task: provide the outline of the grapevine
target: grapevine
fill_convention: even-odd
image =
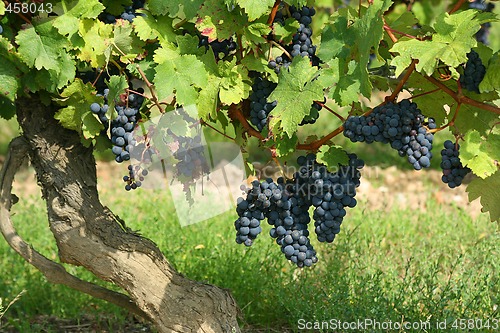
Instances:
[[[451,188],[459,186],[468,172],[483,178],[497,177],[498,163],[492,148],[497,140],[500,109],[496,103],[499,89],[495,72],[499,54],[488,45],[488,35],[494,36],[495,15],[489,2],[460,0],[450,4],[446,13],[434,13],[424,22],[418,22],[411,2],[404,2],[405,11],[379,0],[347,5],[329,11],[313,1],[240,2],[206,1],[164,4],[135,0],[111,5],[104,1],[82,2],[78,11],[60,7],[55,13],[9,13],[2,17],[0,55],[6,65],[0,68],[2,105],[1,114],[6,118],[15,115],[15,98],[29,94],[43,94],[47,102],[58,106],[55,117],[64,127],[78,132],[86,146],[112,150],[115,161],[127,168],[122,180],[127,191],[155,186],[156,166],[170,185],[181,183],[190,207],[196,207],[195,193],[204,194],[204,185],[211,182],[213,157],[209,148],[214,139],[206,140],[204,131],[213,131],[216,136],[241,148],[243,164],[251,171],[256,149],[264,150],[277,165],[287,166],[296,150],[305,151],[298,161],[299,170],[275,179],[266,177],[248,182],[236,204],[236,241],[251,247],[264,230],[263,219],[271,226],[269,233],[289,261],[299,267],[312,266],[319,259],[309,236],[314,233],[320,242],[333,242],[347,216],[348,209],[359,206],[355,196],[364,164],[362,153],[352,154],[340,147],[342,135],[358,146],[378,142],[395,151],[417,171],[441,164],[444,182]],[[450,131],[457,140],[453,146],[447,141],[438,163],[432,150],[440,131]],[[458,158],[459,140],[467,152],[476,142],[493,141],[493,145],[479,144],[480,157],[463,154]]]

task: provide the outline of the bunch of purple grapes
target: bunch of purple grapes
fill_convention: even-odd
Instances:
[[[463,75],[461,75],[459,80],[462,86],[466,89],[473,92],[479,93],[479,86],[483,79],[486,73],[486,69],[481,60],[478,53],[473,50],[466,55],[468,59],[465,65]]]
[[[429,118],[426,122],[422,112],[418,109],[416,104],[405,99],[398,103],[389,103],[374,108],[373,112],[367,116],[352,116],[348,117],[344,125],[344,135],[353,142],[364,142],[369,143],[376,142],[387,143],[398,152],[400,156],[407,156],[409,163],[417,170],[429,167],[432,156],[431,152],[433,139],[433,132],[427,131],[437,128],[433,118]]]
[[[345,207],[356,207],[356,189],[360,184],[360,170],[365,164],[354,154],[349,154],[349,164],[344,166],[340,165],[337,172],[328,172],[327,167],[316,161],[315,154],[309,154],[298,158],[299,169],[291,179],[278,178],[276,184],[272,179],[268,179],[262,183],[256,180],[252,182],[252,188],[243,188],[247,197],[238,199],[236,211],[239,217],[235,222],[236,234],[236,242],[251,246],[261,230],[260,222],[266,218],[271,226],[270,236],[275,239],[285,257],[299,267],[309,267],[318,261],[316,252],[310,242],[308,226],[311,220],[309,213],[309,207],[314,206],[315,231],[319,241],[324,242],[333,242],[335,237],[340,231],[340,226],[346,213]]]
[[[444,142],[444,149],[441,151],[442,161],[440,165],[442,169],[443,173],[442,177],[442,181],[447,184],[450,188],[454,188],[460,186],[465,176],[471,171],[468,167],[464,167],[461,162],[459,156],[459,150],[460,146],[457,142],[456,146],[452,141],[448,140]]]

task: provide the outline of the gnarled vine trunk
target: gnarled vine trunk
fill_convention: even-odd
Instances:
[[[6,162],[2,173],[2,232],[11,246],[44,273],[50,281],[64,284],[125,307],[153,322],[160,332],[240,332],[237,322],[238,308],[229,292],[217,287],[192,281],[182,276],[173,269],[153,242],[128,231],[123,222],[98,200],[95,162],[91,149],[82,145],[76,132],[62,128],[54,118],[56,107],[43,105],[38,97],[18,99],[17,104],[17,116],[24,134],[12,144],[10,157]],[[46,202],[50,228],[56,240],[61,261],[84,267],[103,280],[110,281],[124,289],[128,296],[110,291],[79,280],[65,272],[64,268],[38,254],[20,239],[11,225],[3,222],[9,220],[11,182],[16,169],[26,152],[34,168]]]

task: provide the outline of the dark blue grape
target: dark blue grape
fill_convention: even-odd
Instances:
[[[442,181],[447,184],[450,188],[454,188],[461,185],[464,178],[471,171],[468,167],[464,167],[461,162],[459,158],[459,150],[460,146],[457,142],[456,146],[451,140],[446,140],[444,144],[444,149],[441,151],[442,161],[440,165],[442,169],[443,173],[442,177]]]

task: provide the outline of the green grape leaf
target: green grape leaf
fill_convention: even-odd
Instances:
[[[456,106],[456,101],[442,90],[440,89],[434,92],[417,98],[415,101],[419,108],[425,116],[434,118],[437,125],[439,126],[443,126],[448,115],[446,104],[451,110],[451,116],[449,116],[450,121]],[[422,94],[436,90],[436,87],[423,76],[419,73],[414,72],[407,82],[408,86],[413,88],[412,95]],[[442,83],[446,85],[446,81]]]
[[[372,47],[377,50],[380,42],[383,38],[383,27],[384,23],[382,19],[383,13],[391,6],[391,0],[375,1],[367,10],[361,18],[354,18],[354,23],[347,17],[349,9],[342,10],[339,14],[346,14],[340,17],[338,13],[334,15],[335,20],[332,24],[326,27],[322,34],[322,42],[321,47],[318,51],[318,56],[325,62],[330,63],[332,59],[339,58],[340,61],[334,63],[338,68],[340,79],[335,90],[331,95],[335,99],[343,106],[348,104],[353,101],[358,101],[358,96],[354,97],[355,91],[360,93],[369,98],[371,95],[372,87],[367,68]],[[345,91],[349,96],[343,96]]]
[[[148,0],[148,6],[154,16],[161,15],[169,15],[172,17],[178,16],[177,15],[181,9],[188,20],[195,17],[204,1],[204,0]]]
[[[461,133],[466,133],[470,130],[477,130],[481,134],[486,134],[490,130],[493,123],[500,121],[500,116],[482,109],[466,104],[462,104],[454,124],[455,128]],[[451,112],[454,112],[453,108]]]
[[[478,178],[474,179],[467,187],[466,191],[468,192],[469,196],[469,201],[472,201],[480,197],[480,202],[482,206],[481,212],[489,212],[491,221],[500,221],[500,191],[497,190],[500,188],[500,171],[497,171],[496,173],[484,179]]]
[[[16,42],[19,46],[18,51],[21,58],[30,68],[53,70],[57,72],[60,72],[62,65],[61,57],[68,54],[66,50],[69,46],[67,42],[52,25],[52,21],[46,22],[41,21],[37,26],[29,25],[23,30],[20,31],[16,37]]]
[[[281,137],[276,137],[274,141],[273,141],[275,148],[277,158],[278,157],[284,157],[294,152],[298,142],[298,138],[296,134],[297,133],[294,133],[291,138],[286,135],[280,136]]]
[[[118,16],[122,13],[123,13],[124,6],[128,6],[132,5],[132,0],[100,0],[106,8],[106,12],[108,12],[113,15]]]
[[[285,24],[283,25],[277,22],[273,24],[273,28],[272,28],[274,35],[278,41],[284,45],[289,44],[292,40],[293,36],[297,31],[300,26],[299,22],[293,18],[289,18],[285,20]]]
[[[342,147],[335,145],[322,145],[316,155],[316,160],[321,163],[327,166],[328,171],[333,172],[337,172],[340,165],[349,165],[349,158],[346,152]]]
[[[500,90],[500,75],[497,74],[500,73],[500,52],[496,52],[489,60],[488,67],[485,75],[479,86],[480,92],[488,92],[496,90]]]
[[[66,3],[62,11],[62,15],[57,16],[53,22],[54,27],[58,30],[60,34],[70,36],[78,32],[79,28],[79,20],[84,18],[93,19],[97,18],[98,16],[105,8],[98,0],[90,0],[84,1],[74,0]],[[58,11],[58,7],[62,7],[62,3],[54,7],[54,11]]]
[[[467,132],[464,138],[465,142],[461,143],[460,154],[460,159],[463,165],[468,166],[475,174],[483,179],[490,176],[498,170],[498,161],[500,161],[500,135],[492,135],[488,136],[487,140],[481,137],[480,133],[474,130]]]
[[[134,20],[134,29],[137,35],[142,41],[158,39],[161,45],[165,43],[174,42],[176,36],[173,30],[172,23],[172,19],[168,17],[164,16],[156,17],[149,12],[145,10],[140,10],[141,13],[146,14],[143,16],[137,16]]]
[[[181,55],[186,54],[192,54],[196,55],[201,56],[205,53],[205,48],[203,47],[199,47],[199,40],[198,36],[191,36],[189,35],[179,36],[180,35],[176,36],[176,42],[178,46],[178,50]]]
[[[225,5],[218,0],[206,0],[203,5],[198,14],[199,17],[196,22],[196,27],[201,33],[203,35],[208,37],[210,42],[216,39],[223,40],[233,36],[235,32],[243,31],[248,24],[247,15],[243,15],[235,10],[229,11],[226,5]]]
[[[85,84],[80,79],[76,79],[73,83],[66,87],[61,94],[61,98],[57,99],[56,102],[63,107],[57,111],[54,117],[60,122],[63,127],[76,131],[84,135],[84,139],[88,139],[97,136],[104,127],[96,116],[90,110],[90,105],[95,102],[102,105],[104,98],[95,96],[95,90],[90,83]]]
[[[281,70],[279,82],[273,93],[267,99],[271,101],[278,100],[277,106],[271,112],[271,117],[270,125],[273,129],[278,128],[287,133],[290,138],[297,131],[298,125],[310,112],[313,101],[324,99],[323,87],[318,80],[314,80],[318,74],[316,67],[311,66],[309,59],[306,57],[295,57],[292,62],[288,70]],[[274,131],[276,134],[280,131]]]
[[[213,119],[216,119],[217,113],[217,109],[219,98],[219,94],[221,78],[213,75],[209,75],[208,79],[208,83],[206,87],[200,91],[199,96],[197,102],[197,107],[200,118],[208,122]]]
[[[248,14],[249,21],[253,21],[265,14],[267,12],[269,12],[275,1],[273,0],[236,0],[235,2]]]
[[[440,61],[449,66],[454,68],[467,61],[466,55],[477,43],[475,37],[475,33],[479,30],[482,23],[488,22],[494,19],[494,15],[490,13],[479,13],[473,10],[466,10],[451,15],[445,12],[438,17],[436,22],[433,26],[436,32],[433,36],[432,40],[422,40],[402,38],[389,50],[400,54],[392,60],[391,64],[396,67],[396,76],[400,75],[410,64],[412,59],[418,59],[419,61],[415,69],[428,75],[432,75]]]
[[[266,36],[271,32],[271,28],[266,24],[256,22],[258,23],[253,23],[249,25],[245,29],[243,33],[242,42],[243,47],[248,46],[254,46],[251,44],[264,44],[267,40],[263,37]]]
[[[4,15],[5,13],[5,4],[2,2],[0,2],[0,15]]]
[[[118,53],[121,57],[122,62],[127,63],[127,60],[135,58],[137,55],[142,53],[141,45],[139,39],[133,31],[133,27],[128,21],[124,20],[121,24],[114,25],[113,46],[118,49]]]
[[[0,38],[0,117],[7,119],[9,119],[15,115],[15,104],[14,104],[20,84],[19,79],[22,75],[21,71],[16,66],[15,62],[19,62],[19,60],[16,61],[12,51],[13,49],[12,45],[5,40]]]
[[[98,20],[85,19],[80,21],[79,31],[80,39],[79,43],[81,46],[78,50],[77,56],[81,61],[90,62],[91,66],[96,68],[106,65],[106,57],[105,53],[109,46],[108,39],[110,39],[113,32],[113,27]]]
[[[163,48],[158,50],[155,56],[155,61],[160,64],[155,68],[156,73],[154,82],[160,100],[166,99],[175,92],[176,96],[176,101],[178,105],[188,105],[195,104],[198,97],[198,93],[197,88],[202,88],[206,86],[208,82],[208,74],[202,62],[193,55],[181,55],[174,51]]]
[[[248,98],[251,87],[247,82],[249,82],[248,74],[246,70],[236,65],[236,58],[231,62],[219,62],[220,70],[219,70],[221,79],[219,96],[222,103],[229,105],[239,103],[242,99]]]
[[[333,74],[331,77],[326,80],[338,80],[338,81],[334,88],[330,90],[329,97],[333,99],[341,106],[351,105],[350,104],[359,100],[359,93],[361,85],[358,74],[360,64],[353,60],[346,64],[346,60],[342,59],[333,59],[329,64]],[[323,80],[324,75],[319,77]]]
[[[114,115],[114,108],[116,101],[120,101],[120,95],[124,93],[129,86],[126,78],[123,74],[122,76],[111,75],[107,84],[109,90],[108,97],[108,104],[109,106],[107,114],[106,114],[109,119],[112,119]]]

